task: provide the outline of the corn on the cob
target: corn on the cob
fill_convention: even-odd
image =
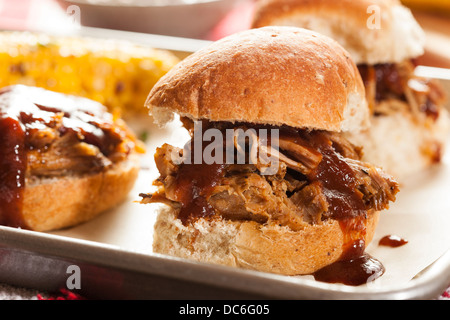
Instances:
[[[143,106],[150,90],[157,81],[180,60],[168,51],[139,46],[126,41],[73,37],[54,37],[46,35],[27,32],[1,32],[0,37],[0,87],[15,84],[23,84],[41,87],[58,92],[86,97],[104,104],[112,111],[119,111],[123,116],[146,112]]]
[[[448,0],[402,0],[401,2],[405,5],[413,9],[432,11],[443,13],[450,14],[450,1]]]

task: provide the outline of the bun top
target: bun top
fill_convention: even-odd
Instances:
[[[246,122],[258,124],[285,125],[298,128],[321,129],[331,131],[347,131],[358,130],[368,126],[369,113],[363,84],[357,68],[347,52],[334,40],[314,32],[294,27],[266,27],[244,31],[222,39],[196,52],[171,69],[152,89],[147,100],[146,104],[157,123],[162,124],[170,120],[174,113],[194,119],[207,119],[213,121]]]
[[[410,10],[402,5],[398,0],[270,0],[259,0],[253,22],[253,27],[257,28],[272,25],[301,27],[319,32],[336,40],[347,50],[357,64],[397,63],[407,59],[419,56],[424,53],[425,34],[413,16]]]

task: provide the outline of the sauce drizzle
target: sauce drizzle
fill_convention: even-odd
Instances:
[[[208,164],[204,163],[202,158],[202,162],[196,165],[193,160],[189,163],[182,163],[175,178],[177,187],[175,194],[175,200],[181,203],[181,207],[178,213],[178,217],[185,226],[190,221],[211,216],[215,215],[215,210],[207,200],[214,187],[219,184],[225,174],[226,164],[215,164],[217,163]],[[190,145],[191,159],[194,159],[195,147],[199,147],[192,138]],[[201,143],[202,154],[205,146]]]
[[[70,132],[75,134],[81,142],[97,146],[104,155],[108,156],[123,139],[122,133],[114,130],[114,124],[112,116],[100,104],[87,99],[68,96],[39,88],[17,85],[4,88],[0,90],[0,224],[15,227],[28,228],[24,221],[22,213],[27,166],[27,153],[31,150],[46,151],[47,145],[41,145],[43,139],[32,139],[41,130],[46,129],[55,130],[60,137]]]
[[[22,213],[22,204],[25,182],[25,178],[24,174],[27,167],[27,159],[24,145],[25,139],[25,133],[21,125],[18,120],[10,117],[4,113],[0,113],[0,149],[2,153],[0,157],[0,224],[15,227],[26,227],[23,220]]]
[[[294,130],[281,128],[281,136],[321,154],[322,159],[316,168],[312,169],[305,177],[309,183],[318,183],[322,186],[324,194],[329,205],[328,210],[329,217],[338,221],[344,237],[343,242],[343,251],[338,261],[319,270],[313,274],[315,280],[357,286],[374,280],[386,272],[382,263],[365,252],[366,227],[367,215],[371,213],[364,200],[361,192],[356,192],[358,185],[358,180],[352,168],[334,148],[331,141],[320,131],[305,132],[301,130]],[[181,203],[181,207],[177,217],[185,224],[200,217],[214,216],[215,212],[213,207],[209,204],[207,199],[214,187],[220,183],[226,172],[226,166],[221,164],[192,164],[182,163],[177,172],[175,179],[176,190],[174,200]],[[192,138],[190,151],[192,160],[194,157],[194,150],[195,144]]]
[[[343,251],[339,259],[335,262],[317,271],[313,275],[315,280],[330,283],[341,283],[346,285],[357,286],[362,285],[375,280],[384,274],[385,269],[382,263],[367,253],[365,251],[365,243],[366,227],[363,218],[346,219],[339,222],[344,235],[344,240]]]
[[[357,286],[367,283],[376,279],[384,273],[385,269],[381,262],[366,253],[364,253],[350,260],[339,260],[315,272],[314,275],[315,280],[330,283],[341,283],[346,285]]]

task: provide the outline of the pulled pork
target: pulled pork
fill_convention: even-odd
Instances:
[[[436,121],[439,116],[439,109],[445,102],[446,97],[443,89],[439,83],[435,80],[422,78],[415,76],[414,72],[415,66],[413,61],[408,60],[397,64],[382,64],[370,65],[362,64],[357,66],[361,75],[366,89],[366,93],[370,108],[375,116],[390,114],[396,110],[403,109],[411,112],[416,120],[425,119],[429,119]]]
[[[250,220],[265,224],[270,220],[295,230],[301,230],[307,224],[315,224],[327,219],[343,219],[366,215],[370,212],[387,208],[390,201],[394,201],[399,185],[390,177],[374,166],[360,161],[361,151],[350,143],[339,134],[323,131],[310,131],[281,127],[276,127],[279,131],[279,151],[270,143],[264,144],[256,137],[258,153],[264,151],[277,161],[278,165],[276,172],[269,174],[262,174],[265,164],[260,163],[230,164],[189,164],[185,163],[177,164],[173,161],[173,155],[182,155],[185,151],[166,144],[157,149],[155,160],[160,176],[155,183],[161,189],[153,194],[141,194],[142,203],[163,202],[178,210],[178,216],[185,224],[194,221],[200,217],[213,217],[218,216],[232,220]],[[216,123],[208,122],[206,128],[217,128],[223,132],[227,128],[233,128],[231,124],[220,122]],[[234,128],[249,128],[248,124],[235,124]]]
[[[117,119],[98,103],[85,99],[60,94],[38,88],[18,85],[0,89],[0,114],[6,114],[17,122],[23,130],[24,149],[26,154],[26,178],[48,178],[72,174],[84,174],[101,172],[116,163],[127,158],[130,153],[135,151],[142,152],[143,148],[132,132],[121,119]]]

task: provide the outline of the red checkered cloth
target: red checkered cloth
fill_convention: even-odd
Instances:
[[[61,289],[59,293],[50,295],[47,298],[45,295],[39,294],[36,296],[38,300],[86,300],[85,298],[80,295],[63,288],[64,289]]]
[[[440,300],[450,300],[450,288],[449,288],[437,299]]]
[[[66,289],[61,289],[60,293],[55,295],[51,295],[50,297],[46,298],[45,298],[40,294],[37,295],[38,300],[85,300],[85,298],[81,296]],[[450,300],[450,288],[448,288],[443,294],[439,296],[436,300]]]

